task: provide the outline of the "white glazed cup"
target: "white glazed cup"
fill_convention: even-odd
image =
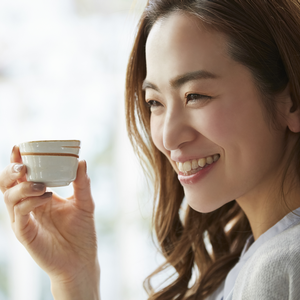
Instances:
[[[27,181],[42,182],[48,187],[55,187],[66,186],[75,180],[77,172],[80,147],[81,142],[78,140],[45,140],[43,141],[33,141],[21,143],[19,146],[23,163],[27,169]]]

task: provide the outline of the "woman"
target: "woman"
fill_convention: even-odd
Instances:
[[[149,2],[142,16],[128,67],[126,91],[127,126],[130,138],[146,169],[150,162],[149,175],[154,176],[155,188],[154,223],[157,237],[166,262],[144,282],[151,300],[165,299],[297,299],[300,292],[299,238],[300,234],[300,163],[298,153],[300,149],[300,115],[299,111],[300,91],[300,41],[298,31],[300,24],[300,4],[294,0],[154,0]],[[99,299],[99,267],[96,255],[96,242],[93,215],[94,208],[85,163],[80,162],[74,186],[74,196],[67,200],[46,191],[44,186],[24,181],[26,169],[22,164],[17,147],[12,152],[11,164],[0,174],[0,183],[16,235],[41,267],[50,275],[54,299]],[[175,275],[167,286],[152,288],[149,280],[167,267],[173,267]],[[182,213],[184,196],[189,205]]]

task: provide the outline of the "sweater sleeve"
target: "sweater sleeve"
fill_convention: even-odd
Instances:
[[[239,274],[234,287],[233,300],[300,300],[300,250],[298,237],[297,235],[292,238],[280,234],[269,242],[259,248],[256,252],[247,262]]]

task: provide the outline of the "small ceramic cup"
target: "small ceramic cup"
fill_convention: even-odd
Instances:
[[[75,180],[78,166],[78,161],[81,141],[77,140],[45,140],[43,141],[33,141],[21,143],[19,146],[23,163],[27,169],[27,181],[42,182],[48,187],[55,187],[66,186]]]

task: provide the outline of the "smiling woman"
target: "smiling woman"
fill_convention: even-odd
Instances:
[[[300,292],[300,102],[300,2],[295,0],[149,0],[141,18],[127,70],[126,87],[126,114],[129,137],[148,174],[154,175],[154,226],[160,249],[166,261],[145,280],[145,287],[151,300],[283,300],[298,300]],[[100,271],[97,254],[96,226],[94,220],[95,205],[85,162],[79,162],[73,196],[66,199],[47,191],[45,185],[25,181],[26,168],[16,146],[11,154],[11,163],[0,175],[0,188],[3,193],[14,233],[34,259],[48,274],[51,280],[53,296],[57,300],[100,299],[99,283]],[[169,268],[175,274],[158,286],[152,286],[155,276],[164,272]]]
[[[155,99],[156,105],[151,108],[151,133],[154,144],[169,160],[176,171],[176,162],[189,166],[185,162],[220,155],[218,162],[200,170],[195,174],[187,176],[180,174],[179,179],[185,188],[185,193],[188,203],[197,211],[210,212],[235,199],[239,199],[239,204],[248,202],[257,186],[268,185],[278,177],[278,171],[284,163],[283,157],[289,154],[283,150],[286,144],[284,124],[280,130],[270,128],[264,116],[261,97],[249,70],[226,55],[227,38],[222,33],[207,30],[204,26],[197,25],[198,20],[194,17],[178,13],[174,13],[165,20],[157,21],[152,28],[147,39],[146,48],[147,82],[154,82],[157,89],[145,88],[145,99],[147,103]],[[284,91],[274,97],[274,101],[281,99],[287,102],[280,111],[283,116],[287,108],[289,109],[288,93]],[[260,212],[259,198],[257,198],[256,208]],[[219,189],[212,189],[217,182]],[[293,143],[291,136],[288,145]],[[160,43],[164,36],[164,44]]]
[[[300,255],[299,251],[290,252],[288,247],[275,248],[271,244],[288,244],[297,249],[299,234],[297,230],[285,232],[286,240],[279,233],[290,227],[299,228],[300,218],[290,212],[300,212],[299,136],[300,126],[299,100],[300,96],[300,61],[297,54],[300,49],[298,29],[300,6],[297,1],[279,0],[275,1],[173,0],[151,0],[148,4],[142,17],[128,68],[126,101],[127,125],[132,144],[142,161],[148,158],[155,175],[155,196],[156,202],[154,220],[156,234],[166,262],[144,281],[151,299],[297,299],[300,285],[295,278],[299,278],[300,269],[291,268],[290,256],[295,263]],[[160,288],[153,288],[150,281],[157,274],[164,271],[168,267],[173,267],[175,278]],[[279,257],[291,271],[278,275],[278,253],[285,253]],[[182,219],[181,212],[184,195],[189,205]],[[263,262],[255,263],[265,251],[269,255]],[[286,284],[278,284],[283,277],[289,278]],[[206,237],[211,245],[213,251],[208,251]],[[243,259],[238,263],[241,254]]]

